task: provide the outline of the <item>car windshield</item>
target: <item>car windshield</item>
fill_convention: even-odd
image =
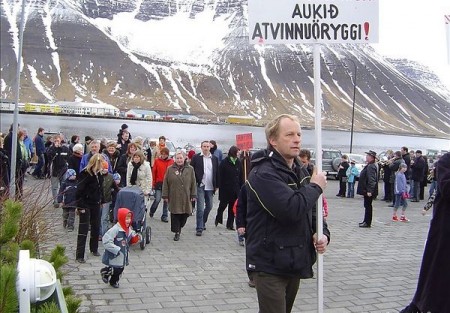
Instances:
[[[341,153],[338,151],[324,151],[323,154],[323,159],[328,159],[341,158]]]
[[[351,154],[350,156],[349,154],[349,158],[356,161],[356,163],[365,163],[365,159],[363,155],[355,155]]]

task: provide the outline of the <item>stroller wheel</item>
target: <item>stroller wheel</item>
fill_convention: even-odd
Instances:
[[[140,246],[141,250],[144,250],[146,245],[146,240],[144,236],[140,236]]]
[[[145,238],[146,244],[149,244],[151,240],[151,227],[149,226],[147,226],[145,232]]]

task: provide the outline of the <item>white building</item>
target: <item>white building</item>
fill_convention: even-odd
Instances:
[[[151,110],[136,109],[132,109],[125,112],[125,117],[131,117],[147,119],[161,119],[161,115],[155,111]]]
[[[100,115],[119,116],[120,110],[115,106],[108,104],[96,103],[74,102],[60,101],[56,103],[60,106],[62,113],[72,114],[87,115]]]

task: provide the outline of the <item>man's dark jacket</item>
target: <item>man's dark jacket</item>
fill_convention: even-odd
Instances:
[[[53,145],[49,147],[48,152],[49,159],[52,167],[52,171],[51,175],[54,177],[62,177],[67,170],[68,169],[69,149],[68,147],[63,145],[58,147],[57,147]]]
[[[425,169],[427,165],[426,161],[425,160],[421,155],[420,157],[416,157],[413,164],[411,166],[411,179],[415,181],[419,181],[419,182],[423,181],[423,179],[425,175]]]
[[[41,155],[45,153],[45,145],[44,140],[42,135],[38,134],[34,137],[34,143],[36,150],[36,155],[40,156]]]
[[[204,170],[203,155],[200,153],[193,155],[193,157],[190,165],[194,168],[195,175],[197,186],[199,186],[202,181],[203,176],[204,174]],[[212,166],[213,184],[214,190],[219,187],[219,165],[218,158],[212,154],[211,155]]]
[[[263,156],[252,160],[252,167],[247,184],[247,194],[246,263],[248,271],[264,272],[276,275],[305,278],[311,278],[313,274],[312,266],[316,259],[316,253],[313,244],[313,235],[316,231],[316,203],[323,190],[317,185],[309,182],[309,173],[295,160],[293,170],[288,167],[286,162],[277,151],[266,150]],[[323,227],[323,233],[330,239],[330,233],[324,220]]]
[[[367,193],[372,193],[371,197],[376,197],[378,194],[378,166],[374,163],[368,163],[363,169],[360,174],[357,190],[357,194],[360,195],[367,196]]]
[[[433,212],[421,266],[416,293],[412,302],[423,312],[431,312],[436,313],[450,312],[449,282],[450,280],[450,226],[450,153],[445,153],[437,163],[436,173],[437,189],[437,193],[434,204]]]

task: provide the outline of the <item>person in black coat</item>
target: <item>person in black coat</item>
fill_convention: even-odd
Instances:
[[[450,312],[450,299],[448,290],[450,278],[450,226],[450,153],[447,153],[441,157],[436,166],[436,178],[438,189],[434,203],[433,216],[431,221],[419,275],[417,287],[413,300],[401,313],[413,313],[428,312],[437,313]]]
[[[357,190],[357,195],[363,195],[364,199],[364,206],[365,210],[364,219],[360,224],[359,222],[359,227],[367,228],[371,226],[372,221],[373,207],[372,205],[373,199],[377,197],[378,193],[378,168],[375,163],[376,159],[376,152],[369,150],[369,152],[366,152],[366,159],[367,165],[363,169],[360,174]]]
[[[339,191],[337,195],[335,196],[342,197],[346,197],[346,193],[347,177],[346,173],[349,166],[348,157],[346,154],[342,155],[341,163],[339,165],[337,177],[339,180]]]
[[[415,156],[414,161],[411,161],[411,184],[413,184],[412,192],[411,197],[412,197],[411,202],[419,202],[420,194],[420,185],[424,178],[425,174],[426,161],[425,160],[422,156],[422,152],[421,150],[417,150]]]
[[[67,170],[68,166],[69,154],[69,147],[62,145],[62,137],[58,135],[53,138],[53,144],[49,148],[47,153],[48,155],[49,163],[51,166],[50,174],[51,182],[51,187],[54,207],[57,208],[59,205],[57,199],[58,194],[61,184],[64,179],[64,175]]]
[[[100,256],[98,249],[98,242],[100,230],[100,210],[102,201],[103,187],[102,163],[104,159],[102,155],[96,152],[90,159],[88,164],[85,169],[81,171],[78,180],[77,193],[76,191],[77,204],[79,215],[79,226],[76,251],[76,261],[80,263],[85,263],[85,248],[87,236],[90,227],[90,240],[89,244],[90,252],[95,256]]]
[[[301,129],[297,116],[282,114],[267,124],[265,131],[268,145],[263,156],[252,159],[252,170],[246,183],[247,189],[246,244],[246,269],[250,272],[255,283],[260,312],[291,312],[301,279],[312,278],[316,252],[325,253],[330,236],[326,222],[323,223],[323,234],[318,238],[316,218],[322,218],[322,214],[317,216],[316,204],[326,185],[326,177],[324,173],[314,173],[309,183],[304,179],[310,175],[298,160],[301,142]]]
[[[223,212],[228,205],[228,215],[226,227],[230,230],[234,230],[233,223],[234,225],[234,214],[232,209],[235,201],[238,197],[240,189],[243,183],[242,176],[242,167],[238,155],[239,150],[235,145],[229,148],[228,156],[219,164],[219,199],[220,201],[215,220],[215,227],[219,224],[223,224]]]

